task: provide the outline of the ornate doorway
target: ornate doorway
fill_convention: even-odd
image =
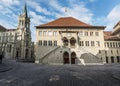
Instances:
[[[26,49],[25,57],[27,60],[28,57],[28,53],[29,55],[28,50],[29,49]]]
[[[64,52],[63,56],[63,60],[64,64],[69,64],[69,53],[68,52]]]
[[[74,52],[72,52],[71,55],[71,64],[75,64],[76,57],[76,53]]]

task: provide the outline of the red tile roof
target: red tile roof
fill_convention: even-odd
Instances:
[[[104,35],[109,36],[112,34],[112,31],[104,31]]]
[[[120,38],[116,36],[112,35],[112,31],[104,31],[104,37],[105,41],[120,41]]]
[[[112,28],[115,29],[112,34],[115,35],[120,32],[120,28],[116,27],[119,25],[120,25],[120,21]]]
[[[116,22],[118,23],[113,27],[113,29],[118,25],[120,25],[120,21]]]
[[[35,27],[41,28],[48,27],[100,27],[102,26],[93,26],[89,24],[83,22],[72,17],[61,17],[63,18],[59,18],[46,24],[43,24]],[[105,27],[101,27],[103,28],[105,28]]]

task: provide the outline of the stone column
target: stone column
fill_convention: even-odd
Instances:
[[[62,38],[63,40],[62,32],[59,32],[60,38],[60,47],[61,49],[63,45],[63,41]]]
[[[76,41],[77,45],[77,48],[79,48],[79,41],[78,32],[76,33],[77,37]]]
[[[69,64],[71,64],[71,53],[70,42],[70,38],[69,37],[68,42],[69,54]]]

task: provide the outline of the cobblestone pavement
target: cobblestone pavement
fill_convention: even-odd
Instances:
[[[106,65],[102,66],[89,66],[71,65],[43,65],[31,63],[23,63],[12,61],[7,63],[9,64],[13,67],[12,70],[5,72],[0,73],[0,86],[120,86],[120,64]]]

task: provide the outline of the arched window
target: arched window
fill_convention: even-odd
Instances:
[[[70,44],[71,46],[75,46],[76,40],[73,36],[70,40]]]
[[[68,39],[65,37],[62,38],[62,39],[64,46],[68,46]]]

